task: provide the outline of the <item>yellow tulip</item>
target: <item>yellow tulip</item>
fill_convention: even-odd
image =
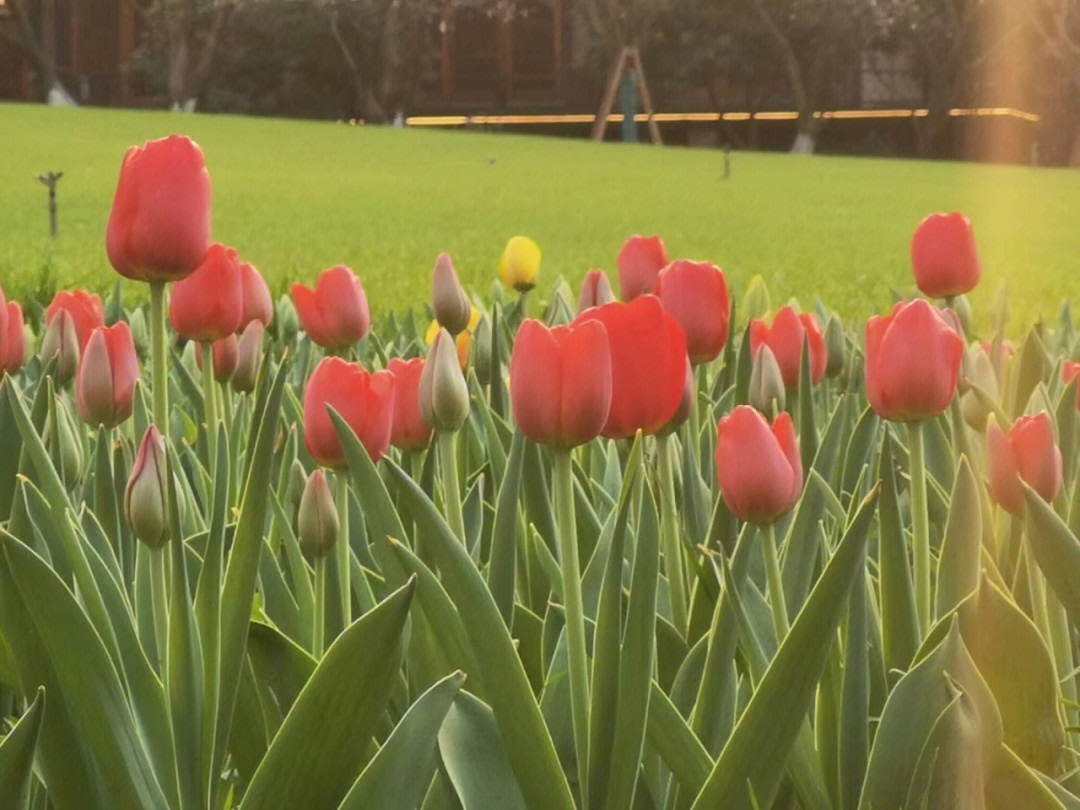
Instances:
[[[500,260],[499,272],[503,283],[516,289],[522,293],[530,289],[535,285],[541,262],[541,252],[539,246],[532,240],[524,236],[515,236],[509,240]]]

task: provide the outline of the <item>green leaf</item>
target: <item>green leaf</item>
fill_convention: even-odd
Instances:
[[[508,752],[492,709],[467,692],[460,691],[445,719],[439,734],[439,748],[446,771],[464,810],[532,810],[532,805],[527,804],[508,758]]]
[[[364,757],[390,696],[401,661],[402,637],[414,589],[411,583],[393,594],[351,625],[331,645],[290,710],[251,781],[241,803],[240,810],[279,810],[284,807],[302,807],[306,810],[336,810],[363,765]]]
[[[877,494],[875,490],[863,503],[780,647],[721,753],[711,774],[693,804],[694,810],[710,808],[751,808],[751,792],[765,807],[772,803],[785,771],[787,756],[812,702],[816,685],[824,668],[852,584],[857,576],[863,576],[867,537]]]
[[[499,485],[494,524],[492,534],[488,585],[505,623],[509,626],[512,615],[514,599],[519,497],[525,440],[524,434],[517,430],[512,440],[509,459]]]
[[[948,520],[941,547],[935,596],[935,616],[940,619],[955,608],[957,604],[978,588],[981,565],[982,512],[981,488],[966,457],[961,456],[951,496]]]
[[[839,712],[838,751],[839,810],[854,810],[857,806],[869,752],[869,663],[867,629],[867,585],[865,576],[858,576],[852,587],[849,605]]]
[[[904,525],[900,513],[896,466],[893,459],[893,442],[890,431],[884,433],[880,460],[881,494],[879,512],[879,582],[881,609],[883,655],[886,670],[907,670],[919,646],[919,633],[911,567],[904,536]]]
[[[1080,628],[1080,543],[1050,505],[1025,483],[1021,480],[1026,502],[1026,536],[1036,561],[1054,592],[1066,610],[1073,625]]]
[[[45,692],[43,687],[39,687],[31,704],[0,744],[0,806],[14,810],[24,807],[29,793],[35,750],[42,724],[45,701]]]
[[[465,673],[455,672],[436,683],[410,707],[382,747],[367,766],[342,802],[338,810],[412,810],[420,804],[436,771],[436,739],[445,717],[465,680]]]

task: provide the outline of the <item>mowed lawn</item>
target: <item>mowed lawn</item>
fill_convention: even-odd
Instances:
[[[984,281],[972,301],[979,321],[1004,285],[1008,291],[1014,331],[1041,314],[1055,317],[1063,299],[1080,299],[1080,174],[1063,170],[873,159],[734,152],[731,179],[724,180],[722,152],[592,142],[509,134],[359,127],[330,123],[149,112],[50,109],[38,106],[0,105],[0,283],[15,298],[44,286],[110,288],[116,277],[106,261],[103,235],[121,158],[127,146],[176,132],[192,135],[204,149],[214,186],[213,233],[259,267],[277,292],[338,262],[353,266],[365,283],[374,314],[422,305],[431,271],[437,253],[449,251],[466,285],[486,295],[504,242],[519,232],[533,237],[543,248],[542,290],[560,275],[575,285],[591,266],[614,270],[615,255],[627,234],[661,233],[673,257],[708,259],[724,268],[736,295],[755,273],[766,277],[775,303],[794,297],[808,308],[818,299],[851,320],[888,308],[893,289],[910,289],[907,240],[922,215],[935,210],[962,209],[974,222],[984,263]],[[45,188],[35,178],[48,169],[65,172],[59,186],[60,236],[49,238]]]

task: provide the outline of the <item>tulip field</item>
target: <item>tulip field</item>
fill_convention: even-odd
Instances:
[[[248,193],[188,135],[129,141],[113,156],[91,240],[103,270],[63,279],[41,299],[25,278],[0,278],[0,809],[55,810],[1077,810],[1080,799],[1080,338],[1066,309],[1025,327],[1010,296],[984,292],[993,270],[971,213],[920,211],[893,252],[904,278],[869,282],[862,312],[811,293],[766,272],[736,285],[722,268],[648,228],[610,232],[609,272],[571,265],[526,223],[501,235],[479,283],[449,243],[423,259],[422,309],[396,305],[385,279],[343,257],[296,275],[265,278],[254,251],[226,240],[217,200]]]

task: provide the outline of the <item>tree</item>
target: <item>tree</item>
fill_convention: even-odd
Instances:
[[[0,34],[26,55],[41,76],[41,84],[50,90],[59,89],[59,84],[55,65],[46,53],[41,43],[41,34],[32,18],[28,0],[7,0],[7,7],[11,10],[15,23],[15,27],[0,26]]]

